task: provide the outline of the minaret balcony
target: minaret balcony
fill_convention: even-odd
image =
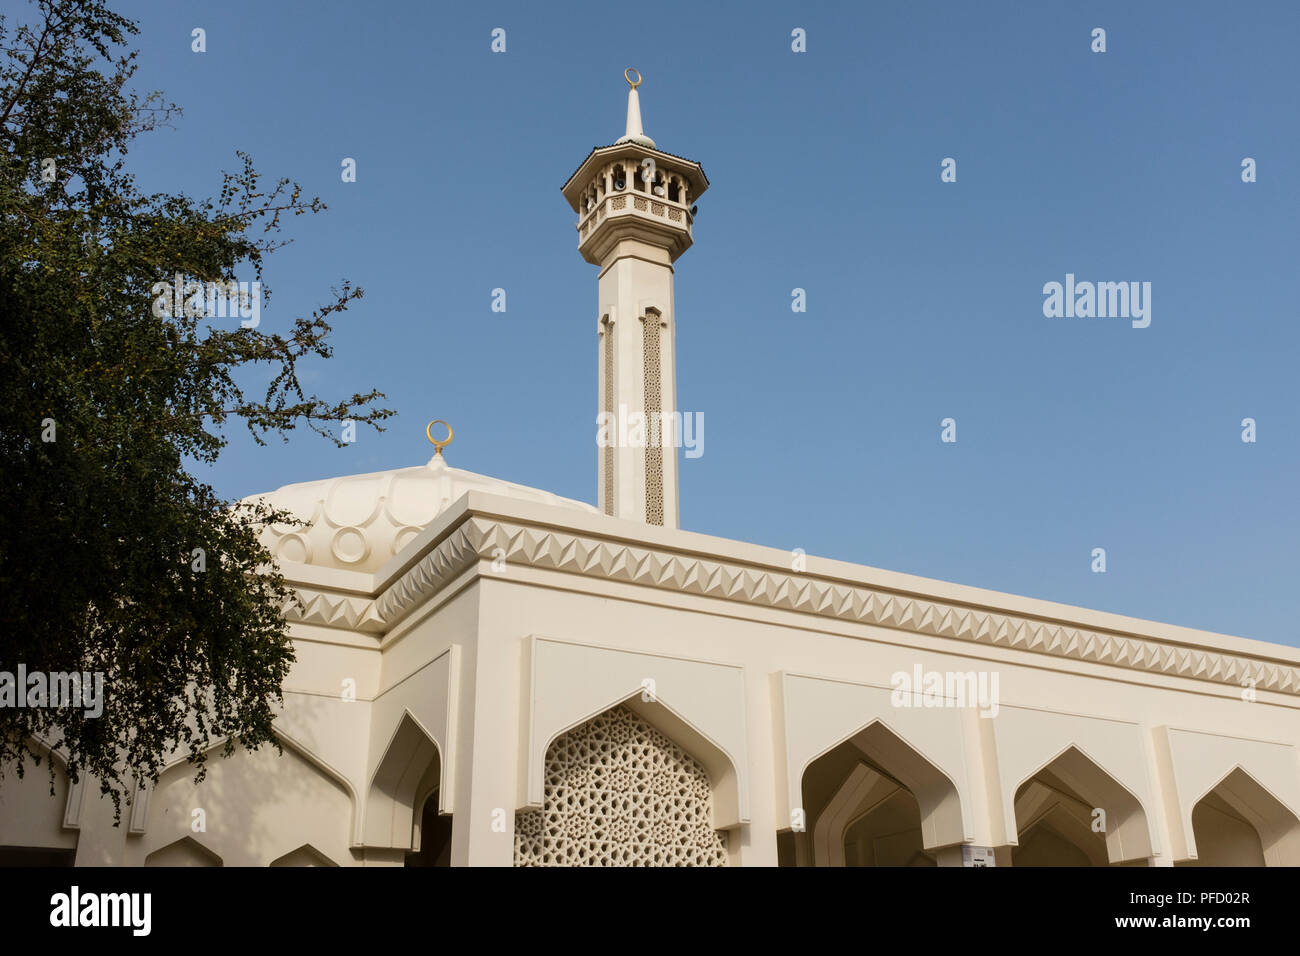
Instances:
[[[579,234],[579,251],[587,261],[599,265],[610,249],[623,238],[637,238],[667,248],[674,260],[692,244],[693,217],[689,208],[682,203],[631,188],[604,196],[583,215],[575,227]]]

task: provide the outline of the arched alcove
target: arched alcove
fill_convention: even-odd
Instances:
[[[1012,851],[1013,866],[1102,866],[1145,860],[1154,854],[1146,815],[1137,797],[1078,748],[1071,745],[1017,786],[1013,803],[1019,844]]]
[[[413,850],[419,840],[420,814],[428,796],[437,785],[441,769],[440,756],[436,742],[407,711],[402,716],[374,773],[367,796],[364,824],[366,846]]]
[[[727,833],[713,828],[713,787],[704,764],[625,702],[610,708],[553,738],[546,750],[543,806],[515,813],[515,865],[522,866],[725,866],[728,861]]]
[[[436,788],[418,804],[421,806],[415,850],[405,856],[404,865],[408,867],[450,867],[452,827],[452,815],[439,813],[439,792]]]
[[[221,857],[191,837],[186,836],[174,841],[148,855],[143,863],[147,867],[174,867],[178,866],[201,867],[221,867],[223,863]]]
[[[530,706],[525,713],[524,744],[526,749],[517,780],[516,809],[540,808],[544,801],[546,753],[557,737],[616,706],[626,707],[671,740],[704,767],[711,784],[711,823],[714,830],[728,830],[749,822],[748,754],[743,671],[739,667],[648,655],[536,637],[527,643]]]
[[[1197,859],[1175,864],[1182,866],[1300,866],[1300,819],[1240,767],[1236,767],[1195,804],[1191,816]]]
[[[305,844],[270,862],[269,867],[334,867],[338,865],[310,844]]]
[[[953,781],[883,723],[877,720],[807,764],[801,782],[805,829],[785,837],[782,861],[785,865],[816,866],[935,866],[937,849],[961,842],[963,829],[959,796]]]

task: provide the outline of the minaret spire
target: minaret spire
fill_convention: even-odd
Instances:
[[[625,135],[615,142],[618,143],[631,142],[651,148],[655,148],[655,143],[650,137],[646,136],[643,130],[638,92],[637,88],[643,82],[639,71],[629,67],[625,72],[625,79],[629,85],[626,130]],[[629,74],[637,74],[634,82]]]

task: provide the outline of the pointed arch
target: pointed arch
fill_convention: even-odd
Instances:
[[[208,762],[205,780],[196,783],[194,769],[183,760],[172,761],[149,790],[136,794],[140,806],[132,808],[132,832],[140,838],[131,842],[140,857],[153,853],[186,836],[197,836],[205,848],[217,854],[226,866],[263,866],[308,842],[332,860],[347,860],[353,843],[349,825],[356,804],[351,787],[323,769],[291,741],[281,740],[282,754],[264,746]]]
[[[900,733],[881,718],[873,719],[824,749],[806,761],[798,773],[801,784],[806,780],[808,771],[814,764],[840,750],[851,748],[863,756],[889,779],[895,780],[915,798],[920,812],[922,845],[927,850],[963,843],[967,837],[961,796],[955,782]],[[854,821],[845,822],[845,830]],[[804,802],[809,803],[806,792]]]
[[[349,778],[339,770],[324,760],[305,744],[278,727],[273,727],[272,732],[280,743],[295,753],[335,782],[346,791],[351,799],[356,802],[356,788]],[[189,762],[187,756],[179,756],[165,763],[158,773],[158,779],[172,769]],[[229,737],[222,737],[212,743],[204,753],[210,755],[225,745]]]
[[[356,787],[347,776],[324,760],[303,743],[276,726],[271,730],[284,747],[300,757],[329,780],[341,788],[348,797],[350,813],[348,834],[355,834],[358,828],[359,802]],[[151,785],[137,788],[132,813],[132,833],[145,833],[148,815],[148,807],[153,793],[162,785],[164,776],[176,768],[189,762],[188,757],[182,756],[173,759],[164,765]],[[210,755],[227,744],[228,737],[223,737],[211,745],[204,753]]]
[[[184,836],[152,852],[145,858],[144,867],[167,867],[180,866],[203,867],[220,867],[224,865],[221,857],[191,836]]]
[[[810,829],[830,791],[848,772],[848,763],[871,758],[848,742],[863,734],[862,742],[875,751],[877,769],[917,792],[910,799],[927,798],[924,812],[918,803],[914,813],[925,815],[925,827],[917,822],[917,848],[939,849],[977,840],[973,805],[967,794],[972,792],[963,713],[959,708],[898,707],[890,687],[824,676],[781,671],[774,674],[778,768],[778,836],[781,859],[792,865],[813,865]],[[841,747],[836,780],[827,780],[830,753]],[[884,730],[907,749],[903,750],[880,733]],[[889,866],[904,860],[891,850]],[[923,762],[919,763],[907,754],[908,750]],[[869,731],[877,722],[882,730]]]
[[[744,669],[737,665],[700,661],[533,636],[524,641],[526,685],[521,715],[521,757],[516,777],[518,810],[540,809],[544,798],[546,752],[557,736],[622,703],[686,751],[707,770],[713,791],[712,821],[715,829],[728,829],[749,822],[747,718]]]
[[[268,863],[268,867],[338,867],[336,863],[309,843],[306,843]]]
[[[363,841],[365,846],[410,850],[414,848],[422,803],[417,801],[418,792],[422,790],[426,796],[431,790],[429,779],[439,779],[442,756],[433,737],[405,707],[377,765],[368,786],[363,827]]]
[[[349,833],[355,833],[360,803],[356,788],[350,778],[322,758],[303,743],[280,729],[273,727],[273,732],[284,745],[306,761],[326,777],[341,787],[348,796],[350,807]]]
[[[1244,845],[1249,838],[1244,834],[1213,835],[1204,823],[1197,828],[1197,811],[1213,810],[1225,817],[1235,816],[1252,830],[1258,839],[1258,851],[1267,866],[1300,866],[1300,818],[1239,764],[1196,800],[1192,810],[1190,848],[1194,854],[1192,865],[1248,865],[1249,847]],[[1224,820],[1226,830],[1231,827],[1230,821]]]
[[[514,862],[516,866],[728,866],[732,851],[730,835],[714,826],[712,811],[714,785],[705,766],[664,731],[643,716],[644,711],[625,700],[558,734],[547,746],[543,806],[515,814]]]
[[[840,785],[817,818],[813,831],[813,855],[815,860],[824,861],[826,866],[841,867],[846,865],[846,835],[852,826],[865,818],[901,789],[895,782],[877,770],[863,763],[858,763]]]
[[[1016,842],[1044,815],[1050,813],[1062,831],[1059,835],[1074,843],[1084,839],[1081,851],[1092,857],[1095,851],[1090,842],[1095,819],[1105,842],[1105,862],[1116,864],[1150,858],[1155,854],[1148,816],[1138,797],[1076,743],[1071,743],[1017,783],[1010,794],[1016,826]],[[1088,816],[1082,831],[1078,829],[1076,800],[1086,805]],[[1026,788],[1037,779],[1041,787],[1059,795],[1055,801],[1046,792],[1026,793]]]
[[[53,747],[48,738],[37,734],[29,734],[26,739],[29,751],[39,751],[34,756],[44,755],[57,762],[60,768],[66,773],[69,765],[66,755]]]
[[[542,750],[544,754],[557,739],[605,712],[623,705],[681,747],[704,767],[709,776],[713,792],[712,822],[715,829],[728,829],[741,823],[739,783],[736,760],[725,748],[660,697],[656,696],[649,700],[644,699],[647,695],[642,687],[613,700],[578,719],[572,721],[548,737]]]
[[[1033,776],[1018,789],[1013,809],[1019,823],[1012,855],[1012,865],[1020,867],[1107,866],[1109,862],[1104,836],[1092,830],[1093,808],[1053,777]]]

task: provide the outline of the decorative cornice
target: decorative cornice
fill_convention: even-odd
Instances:
[[[299,586],[297,590],[298,603],[288,602],[283,610],[287,620],[333,627],[338,627],[373,633],[383,633],[389,626],[376,609],[376,602],[369,599]]]
[[[484,545],[486,527],[493,523],[477,516],[471,516],[388,587],[375,603],[378,614],[390,626],[400,620],[421,601],[438,593],[443,586],[484,557],[492,557],[492,549]]]
[[[657,146],[649,147],[628,142],[617,143],[594,147],[565,182],[561,189],[566,189],[575,179],[589,160],[607,150],[613,150],[617,147],[631,147],[625,152],[656,153],[692,166],[701,175],[703,182],[703,188],[698,191],[697,195],[702,194],[709,184],[707,176],[698,162],[689,158],[673,154]]]
[[[516,524],[472,512],[373,601],[301,590],[305,611],[289,613],[290,619],[374,631],[385,631],[477,561],[504,558],[507,563],[687,593],[852,622],[1126,668],[1244,687],[1300,696],[1300,668],[1281,663],[1115,632],[1073,627],[1066,622],[993,611],[969,605],[931,600],[882,588],[863,587],[813,575],[723,561],[564,530]]]

